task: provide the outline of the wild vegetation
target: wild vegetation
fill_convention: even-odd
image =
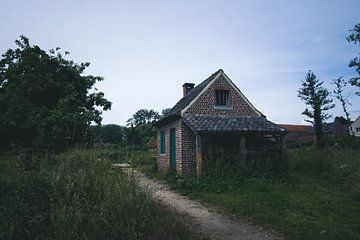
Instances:
[[[360,212],[360,150],[332,148],[319,149],[314,146],[289,150],[289,170],[287,176],[272,177],[268,175],[246,176],[242,175],[232,167],[226,168],[222,165],[205,174],[202,178],[182,177],[171,172],[165,173],[154,171],[155,160],[150,153],[142,153],[142,159],[147,159],[136,163],[145,172],[150,176],[166,180],[175,189],[188,196],[216,206],[222,210],[240,217],[247,217],[253,222],[276,229],[289,239],[360,239],[360,223],[358,219]]]
[[[192,239],[191,235],[177,219],[175,214],[161,206],[137,185],[134,179],[128,176],[119,169],[113,168],[111,162],[107,158],[111,155],[97,149],[84,150],[78,149],[55,155],[37,154],[32,156],[31,161],[24,155],[16,155],[12,153],[5,153],[0,156],[0,204],[0,239]]]

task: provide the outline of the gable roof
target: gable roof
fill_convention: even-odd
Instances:
[[[219,70],[214,73],[213,74],[198,85],[197,85],[185,96],[178,101],[171,110],[164,115],[161,119],[156,122],[156,125],[159,125],[177,118],[181,116],[181,112],[192,100],[196,98],[203,89],[217,76],[221,70],[220,68]]]
[[[236,116],[221,116],[207,115],[189,114],[185,114],[181,117],[187,125],[192,129],[197,132],[258,132],[277,133],[286,134],[287,130],[269,121],[263,117]]]
[[[262,113],[255,108],[241,92],[237,87],[226,75],[222,69],[219,69],[209,77],[199,84],[194,87],[189,93],[178,101],[170,111],[166,113],[163,117],[153,125],[158,126],[166,123],[181,117],[181,115],[182,111],[186,110],[187,107],[191,106],[194,101],[203,93],[213,80],[217,79],[222,73],[227,81],[228,80],[229,82],[236,90],[241,96],[250,106],[256,112],[260,115],[258,116],[264,116]]]
[[[360,115],[355,119],[357,120],[353,121],[354,122],[350,125],[354,126],[360,124]]]

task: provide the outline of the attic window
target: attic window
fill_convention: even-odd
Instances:
[[[216,95],[216,106],[229,106],[229,91],[227,90],[217,90],[215,91]]]

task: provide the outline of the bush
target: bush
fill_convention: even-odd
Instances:
[[[286,176],[288,171],[288,165],[287,160],[281,159],[277,149],[271,151],[254,154],[248,154],[246,161],[242,162],[240,159],[240,155],[236,151],[232,152],[226,152],[223,150],[214,151],[210,149],[209,153],[204,161],[203,171],[205,176],[209,178],[213,178],[218,180],[219,178],[240,179],[248,177],[267,177],[274,178]]]

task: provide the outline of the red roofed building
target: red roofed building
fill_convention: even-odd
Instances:
[[[315,142],[316,138],[314,134],[312,128],[314,128],[310,125],[304,125],[286,124],[277,124],[281,127],[287,130],[288,132],[286,138],[289,143],[306,143]]]

